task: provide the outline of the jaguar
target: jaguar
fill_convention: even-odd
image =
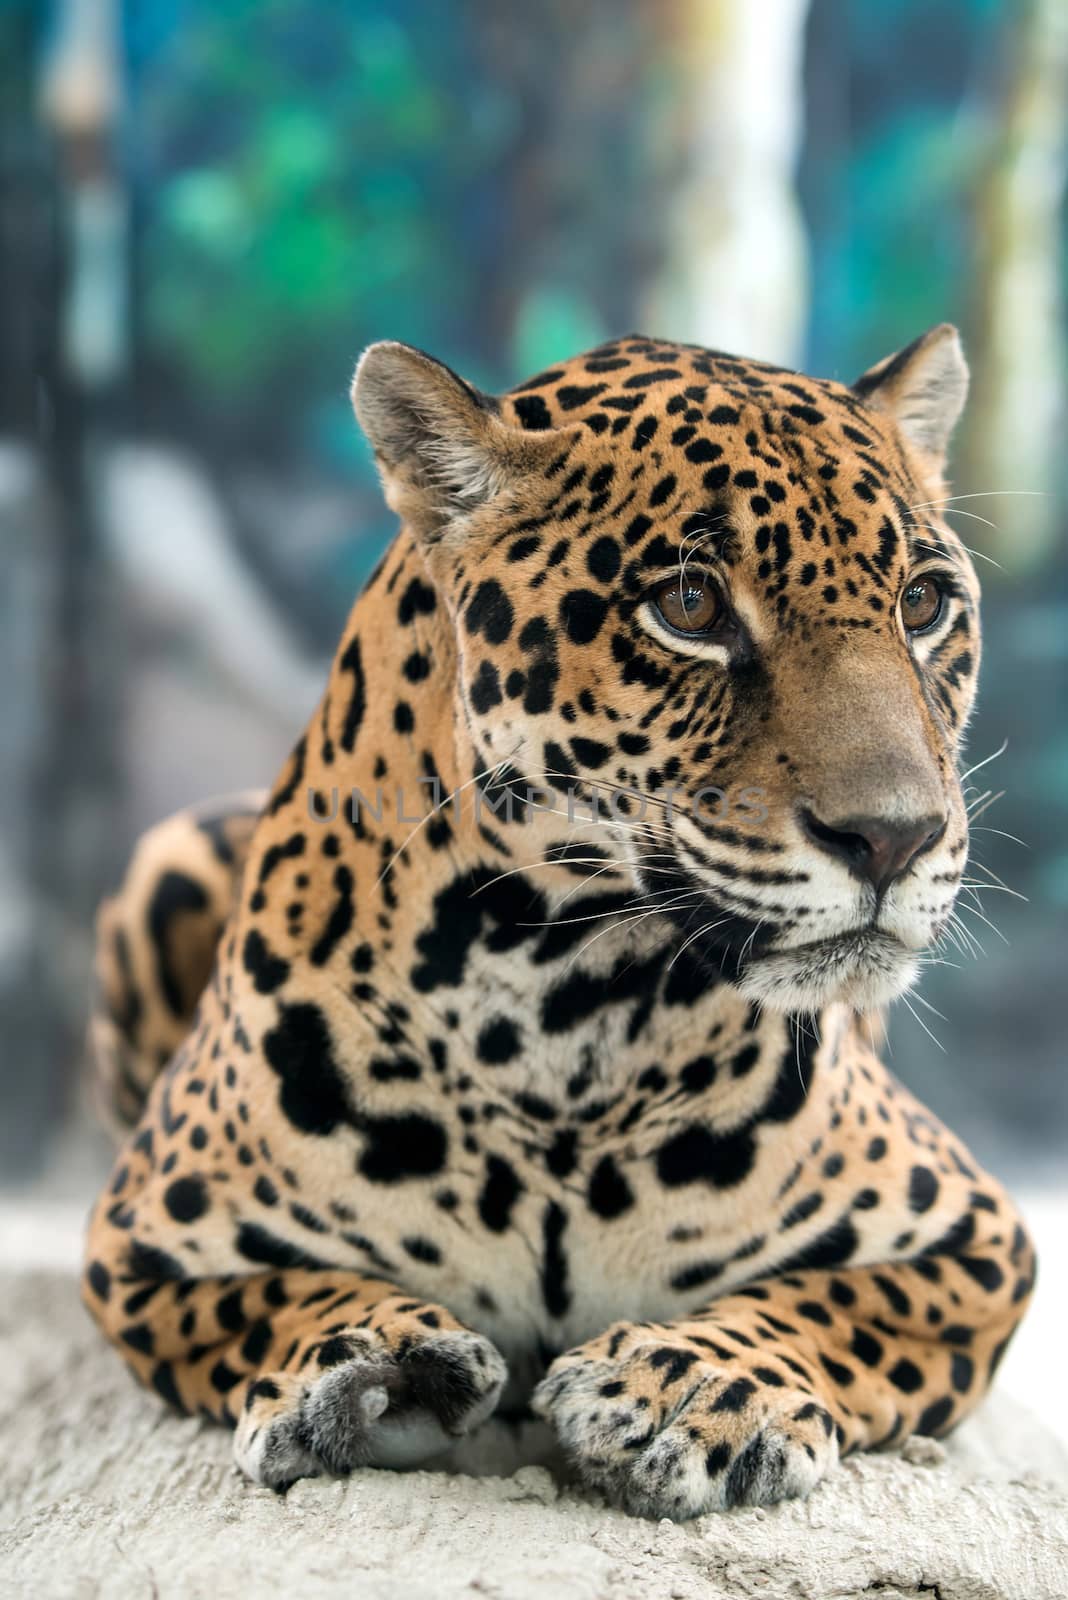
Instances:
[[[242,1471],[280,1491],[302,1476],[439,1460],[491,1416],[540,1418],[577,1483],[639,1516],[676,1518],[807,1494],[844,1454],[949,1432],[983,1396],[1031,1294],[1035,1259],[1023,1222],[1003,1188],[879,1060],[880,1016],[951,934],[970,847],[961,758],[980,654],[977,575],[947,516],[946,449],[966,397],[967,369],[956,329],[941,324],[846,386],[674,341],[622,336],[492,398],[414,347],[382,341],[361,357],[352,396],[400,530],[351,612],[319,703],[271,791],[184,811],[147,833],[99,917],[93,1038],[98,1096],[125,1142],[88,1226],[83,1298],[136,1377],[170,1407],[229,1425]]]

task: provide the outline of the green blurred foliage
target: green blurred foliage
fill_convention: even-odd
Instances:
[[[424,0],[323,5],[320,0],[278,0],[221,7],[194,0],[179,6],[144,2],[130,22],[130,158],[140,202],[138,251],[142,328],[148,356],[170,375],[207,427],[238,449],[303,452],[367,473],[355,432],[340,421],[348,372],[362,344],[386,334],[429,348],[480,382],[497,386],[605,335],[635,269],[619,259],[618,232],[630,226],[605,180],[616,161],[641,179],[642,96],[663,93],[654,81],[597,123],[596,90],[590,93],[595,142],[588,168],[552,146],[553,60],[569,19],[562,3],[517,19],[515,55],[500,74],[489,0],[445,6]],[[621,0],[597,35],[615,69],[640,60],[641,7]],[[589,285],[601,276],[614,286],[607,297]],[[628,140],[613,123],[622,113],[633,128]]]
[[[294,405],[312,399],[316,388],[341,385],[338,342],[352,323],[392,325],[400,336],[418,338],[434,324],[425,312],[427,263],[448,275],[450,247],[440,224],[441,195],[431,195],[434,152],[466,147],[455,140],[456,99],[434,78],[426,29],[421,50],[383,7],[335,8],[272,0],[267,5],[195,8],[169,44],[166,67],[141,79],[138,124],[147,146],[141,158],[150,184],[143,240],[144,330],[155,349],[214,407],[240,413],[254,426],[265,414],[291,422]]]
[[[966,324],[972,309],[975,198],[992,131],[1012,0],[945,0],[937,8],[916,0],[886,0],[878,6],[855,6],[844,0],[815,0],[809,33],[806,135],[799,178],[810,236],[812,295],[807,357],[812,369],[851,379],[873,361],[942,319]]]

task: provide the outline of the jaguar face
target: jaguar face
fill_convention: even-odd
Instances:
[[[484,786],[538,792],[542,802],[508,830],[522,861],[568,853],[629,884],[634,908],[668,917],[693,951],[755,1001],[782,1011],[814,1010],[835,999],[866,1010],[899,995],[915,980],[921,954],[945,930],[967,858],[967,817],[956,769],[978,663],[977,581],[967,554],[943,517],[943,453],[965,397],[967,374],[955,331],[943,325],[867,373],[852,389],[698,349],[629,337],[566,363],[499,400],[480,395],[443,367],[402,345],[372,346],[354,385],[357,411],[375,446],[391,502],[417,534],[455,630],[456,694]]]

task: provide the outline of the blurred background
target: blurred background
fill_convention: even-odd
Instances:
[[[347,609],[392,531],[346,392],[360,347],[385,336],[422,345],[487,389],[502,388],[583,347],[632,328],[739,351],[846,380],[940,319],[962,326],[975,382],[955,453],[953,524],[976,553],[985,591],[985,667],[969,753],[977,791],[1002,795],[978,820],[974,852],[992,889],[962,915],[981,951],[930,971],[915,1016],[898,1006],[889,1033],[893,1068],[1024,1195],[1041,1238],[1068,1227],[1066,1027],[1068,894],[1068,661],[1065,180],[1068,169],[1068,6],[1054,0],[562,0],[232,0],[0,0],[0,1189],[0,1260],[70,1263],[80,1217],[109,1158],[82,1105],[80,1079],[92,912],[145,825],[188,800],[270,781],[312,706]],[[1058,1276],[1047,1251],[1047,1307]]]

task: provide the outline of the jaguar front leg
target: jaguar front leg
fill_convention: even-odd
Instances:
[[[103,1200],[91,1223],[83,1294],[89,1310],[141,1381],[177,1410],[211,1417],[234,1427],[237,1464],[253,1479],[280,1489],[301,1476],[346,1473],[361,1465],[408,1466],[438,1454],[492,1414],[507,1375],[504,1360],[489,1340],[465,1328],[446,1308],[414,1298],[394,1284],[328,1267],[284,1267],[276,1271],[217,1277],[189,1277],[163,1247],[146,1248],[130,1235],[144,1191],[126,1212]]]
[[[1009,1338],[1025,1310],[1033,1282],[1034,1258],[1028,1237],[1003,1196],[992,1211],[976,1208],[955,1223],[945,1245],[903,1262],[867,1267],[799,1271],[758,1281],[717,1301],[699,1314],[665,1324],[620,1324],[555,1361],[535,1394],[535,1409],[551,1422],[581,1481],[637,1514],[683,1518],[740,1504],[763,1504],[808,1493],[843,1453],[900,1443],[911,1433],[944,1435],[972,1410],[988,1387]]]

